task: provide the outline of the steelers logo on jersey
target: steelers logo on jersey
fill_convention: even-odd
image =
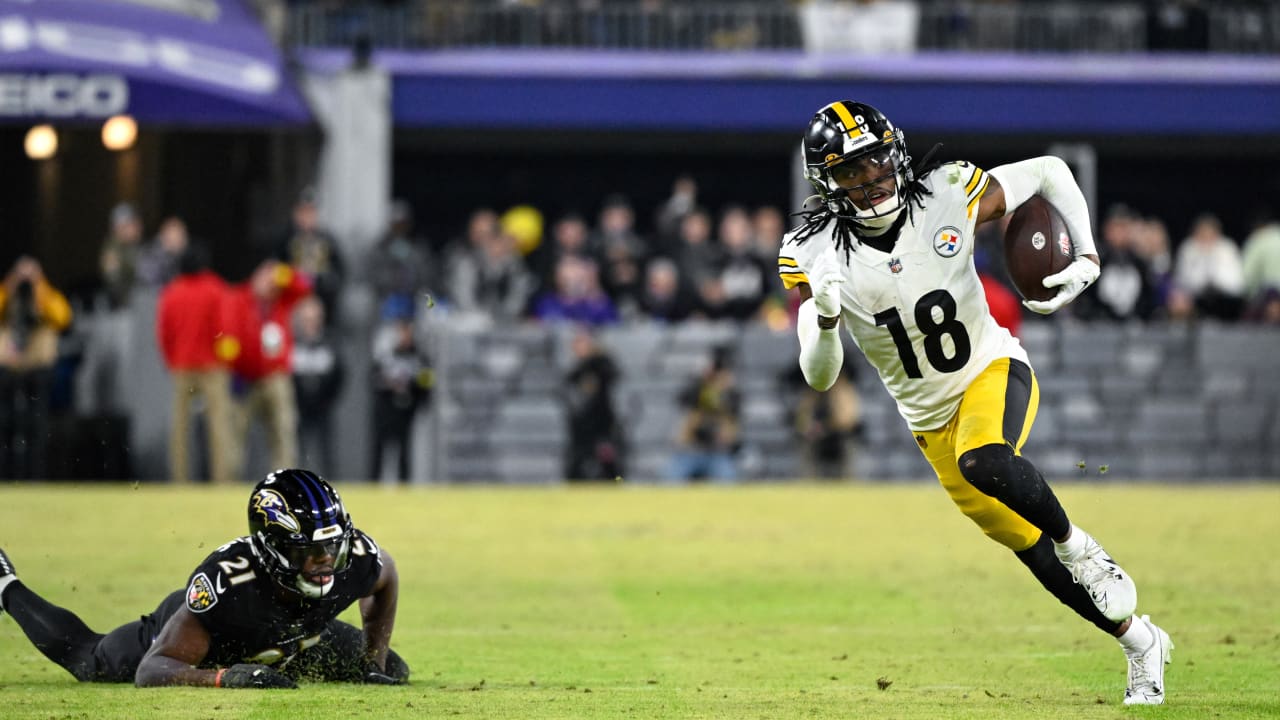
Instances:
[[[205,612],[217,603],[217,597],[212,584],[205,573],[201,572],[193,577],[186,594],[186,603],[189,610],[195,613]]]
[[[951,226],[945,226],[936,232],[933,239],[933,246],[938,255],[947,258],[954,257],[960,252],[962,245],[962,235],[958,228]]]

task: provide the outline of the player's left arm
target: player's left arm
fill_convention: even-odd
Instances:
[[[166,622],[139,664],[135,674],[135,684],[139,687],[149,687],[178,685],[195,686],[216,686],[218,670],[197,668],[207,655],[211,642],[210,635],[193,613],[181,606]]]
[[[841,313],[840,287],[845,281],[840,269],[841,264],[833,248],[826,248],[812,263],[807,273],[801,269],[795,259],[779,254],[779,272],[785,287],[795,289],[802,301],[798,311],[796,328],[800,347],[799,364],[806,381],[814,389],[825,391],[833,384],[843,363],[843,346],[839,336],[838,325]]]
[[[1087,203],[1067,164],[1056,156],[1042,156],[996,167],[989,171],[990,182],[978,206],[978,223],[1000,218],[1010,213],[1034,195],[1040,195],[1050,202],[1061,214],[1068,227],[1074,247],[1075,261],[1062,271],[1044,279],[1045,287],[1060,287],[1059,293],[1046,302],[1023,301],[1027,307],[1039,313],[1048,314],[1068,303],[1096,280],[1100,273],[1100,262],[1092,232]]]
[[[379,548],[378,553],[381,564],[379,575],[369,595],[360,599],[359,604],[365,638],[365,657],[366,665],[373,665],[380,670],[384,670],[395,620],[398,598],[398,574],[395,563],[385,549]]]

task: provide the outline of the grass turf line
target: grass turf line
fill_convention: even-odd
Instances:
[[[1168,676],[1169,704],[1162,708],[1122,708],[1125,662],[1116,644],[1057,604],[1005,550],[982,537],[934,485],[799,485],[726,488],[340,488],[356,522],[397,558],[403,591],[393,645],[414,667],[412,685],[401,688],[309,684],[302,693],[82,686],[35,651],[10,618],[0,619],[0,700],[5,718],[294,718],[298,717],[671,718],[1268,718],[1280,717],[1280,562],[1268,553],[1280,537],[1280,487],[1273,485],[1061,485],[1057,489],[1074,521],[1097,536],[1139,583],[1140,610],[1170,631],[1177,646]],[[148,612],[215,546],[245,531],[245,488],[226,489],[111,486],[0,485],[0,545],[9,551],[25,583],[103,631]]]

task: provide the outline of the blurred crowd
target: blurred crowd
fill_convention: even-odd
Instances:
[[[442,260],[419,274],[428,282],[427,290],[452,312],[504,322],[529,319],[546,322],[568,321],[594,326],[639,320],[675,322],[694,317],[748,322],[758,319],[780,327],[791,322],[787,301],[772,273],[786,220],[780,208],[768,205],[752,208],[732,204],[714,212],[698,204],[696,180],[686,176],[676,179],[671,196],[653,213],[652,232],[640,232],[635,209],[623,194],[607,195],[594,218],[570,211],[554,219],[544,236],[542,212],[525,205],[500,212],[484,207],[472,212],[463,235],[446,243]]]
[[[571,438],[565,476],[608,478],[619,472],[625,450],[609,393],[617,378],[616,366],[591,335],[600,328],[625,323],[674,323],[695,319],[761,324],[779,332],[792,325],[797,299],[784,293],[772,270],[789,219],[776,205],[705,207],[695,178],[682,174],[658,206],[638,209],[622,194],[604,194],[593,215],[570,210],[550,219],[532,205],[475,209],[454,237],[432,241],[415,230],[414,209],[401,200],[393,203],[387,229],[361,257],[344,257],[343,244],[321,225],[320,199],[307,190],[299,196],[287,221],[247,278],[231,282],[211,270],[209,247],[191,236],[181,217],[162,218],[149,240],[137,209],[123,203],[111,211],[100,257],[102,301],[109,313],[125,311],[139,287],[159,294],[154,331],[174,388],[170,443],[171,477],[186,482],[203,457],[209,479],[223,483],[242,476],[247,442],[255,433],[266,440],[273,466],[333,465],[332,408],[348,383],[370,394],[372,440],[368,476],[409,479],[415,417],[429,404],[435,380],[424,312],[459,326],[483,327],[525,322],[576,326],[583,335],[563,386]],[[1280,324],[1280,223],[1260,213],[1242,243],[1225,235],[1221,221],[1208,213],[1196,218],[1177,244],[1162,220],[1116,204],[1100,217],[1099,244],[1104,270],[1099,284],[1066,311],[1084,321],[1187,322],[1202,319]],[[102,368],[66,366],[58,344],[72,325],[72,308],[43,275],[37,258],[24,257],[7,273],[0,299],[0,477],[44,477],[49,412],[68,409],[72,372],[92,375]],[[672,477],[731,477],[739,406],[729,357],[718,357],[678,398],[687,415],[670,472]],[[857,431],[857,398],[844,392],[800,401],[793,410],[796,435],[815,449],[814,472],[846,455],[843,439]],[[975,259],[997,320],[1016,334],[1026,315],[1003,277],[999,226],[983,226]],[[344,300],[356,284],[373,293],[373,321],[366,378],[348,378],[350,344],[341,341]],[[192,449],[193,416],[205,439],[202,453]],[[99,388],[98,406],[110,406],[111,388]],[[113,362],[128,363],[129,347],[123,347]],[[823,437],[829,427],[841,427],[836,439]],[[106,331],[106,343],[127,333]]]

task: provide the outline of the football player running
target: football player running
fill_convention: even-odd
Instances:
[[[298,679],[389,684],[406,683],[410,668],[389,646],[397,607],[398,577],[392,558],[354,525],[338,493],[316,473],[299,469],[282,469],[269,474],[253,488],[248,507],[250,536],[235,539],[214,551],[192,572],[186,589],[173,592],[152,613],[103,635],[93,631],[70,611],[54,606],[18,581],[8,557],[0,550],[0,608],[10,614],[39,651],[83,682],[134,682],[138,687],[183,685],[229,688],[294,688]],[[336,619],[338,615],[358,600],[363,630]]]
[[[1043,280],[1046,287],[1059,289],[1050,300],[1023,302],[1031,310],[1046,315],[1064,306],[1098,278],[1100,270],[1085,200],[1067,165],[1056,157],[1040,157],[984,170],[963,162],[930,162],[937,146],[913,169],[902,131],[870,105],[843,100],[823,107],[814,116],[803,139],[806,177],[816,189],[820,206],[803,214],[804,223],[786,235],[779,254],[779,273],[787,289],[796,288],[803,300],[798,316],[799,362],[808,383],[817,390],[829,389],[841,368],[844,353],[837,329],[843,322],[857,347],[875,367],[922,451],[955,504],[989,537],[1011,549],[1049,592],[1085,619],[1118,639],[1129,661],[1125,705],[1164,703],[1164,666],[1170,660],[1171,638],[1145,615],[1136,617],[1136,585],[1090,534],[1073,525],[1041,473],[1020,453],[1036,414],[1040,392],[1024,349],[991,317],[972,258],[976,225],[1007,215],[1036,193],[1048,199],[1064,217],[1075,245],[1075,259],[1066,269]]]

